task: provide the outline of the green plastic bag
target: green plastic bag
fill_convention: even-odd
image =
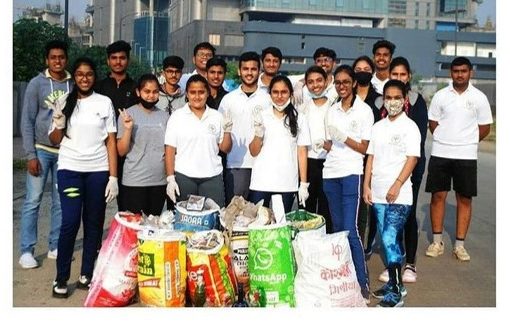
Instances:
[[[295,306],[294,285],[294,277],[296,272],[293,251],[291,243],[291,228],[288,223],[263,226],[249,227],[248,267],[250,280],[250,294],[257,294],[261,307],[272,306]]]

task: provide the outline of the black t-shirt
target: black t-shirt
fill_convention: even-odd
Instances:
[[[207,106],[208,106],[214,109],[218,109],[219,106],[222,99],[228,92],[221,86],[220,86],[217,92],[216,98],[212,97],[212,95],[209,95],[206,102]]]
[[[133,105],[137,103],[136,88],[136,82],[128,76],[118,85],[115,79],[109,76],[99,81],[95,85],[94,89],[96,92],[107,96],[111,99],[117,119],[119,115],[119,108],[122,108],[126,109]]]

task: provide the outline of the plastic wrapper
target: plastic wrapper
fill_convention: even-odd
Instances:
[[[191,211],[186,209],[187,201],[181,201],[176,204],[174,229],[179,231],[188,232],[193,232],[210,230],[219,228],[219,210],[220,208],[212,199],[208,198],[205,201],[204,209],[201,211]]]
[[[88,307],[106,307],[125,306],[129,304],[136,293],[137,285],[137,266],[138,262],[137,233],[141,228],[140,223],[143,217],[134,214],[121,212],[116,214],[112,221],[106,240],[103,242],[94,271],[90,289],[86,299],[84,305]]]
[[[203,306],[220,307],[231,306],[235,300],[236,289],[236,280],[233,271],[230,256],[227,248],[224,243],[223,235],[217,230],[197,232],[191,235],[187,250],[187,265],[188,277],[187,282],[189,295],[194,306]],[[219,240],[215,246],[207,246],[208,249],[202,249],[196,248],[190,245],[192,243],[213,243]],[[195,301],[200,297],[198,293],[203,282],[205,300],[198,305]],[[200,248],[204,248],[201,244]]]

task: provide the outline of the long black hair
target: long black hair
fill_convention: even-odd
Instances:
[[[395,58],[391,61],[389,68],[390,73],[395,67],[399,66],[403,66],[406,70],[408,74],[409,78],[410,77],[412,73],[411,72],[410,65],[407,59],[403,57],[400,56]],[[406,83],[405,82],[406,89],[406,93],[410,91],[411,87],[410,80]]]
[[[285,127],[289,128],[292,136],[296,138],[298,131],[298,127],[297,118],[298,114],[293,104],[289,102],[289,104],[284,110],[285,116],[284,123]],[[290,92],[290,98],[293,94],[293,89],[292,85],[290,81],[286,76],[282,75],[277,75],[273,77],[269,85],[269,91],[271,91],[275,83],[282,82],[286,85]]]
[[[68,125],[77,103],[78,97],[78,91],[79,89],[75,81],[74,86],[72,90],[69,94],[66,100],[66,104],[62,112],[66,117],[66,124],[63,130],[65,136],[68,137],[67,132]],[[96,66],[93,60],[87,57],[80,57],[73,62],[72,70],[72,74],[73,80],[75,75],[78,68],[82,65],[87,65],[91,68],[94,73],[94,83],[97,76]]]
[[[353,97],[351,101],[350,107],[352,107],[356,98],[357,92],[357,84],[355,87],[354,84],[357,82],[355,77],[355,73],[352,67],[348,65],[341,65],[336,68],[333,75],[334,79],[338,73],[343,72],[349,75],[353,81],[353,89],[352,92]],[[339,95],[338,100],[339,102],[341,99]]]

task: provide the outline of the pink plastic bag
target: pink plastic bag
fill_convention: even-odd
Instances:
[[[101,248],[94,271],[90,289],[84,304],[87,307],[108,307],[125,306],[129,304],[136,293],[137,287],[137,274],[138,258],[137,233],[140,229],[141,216],[122,212],[116,214],[112,221],[108,235]]]

